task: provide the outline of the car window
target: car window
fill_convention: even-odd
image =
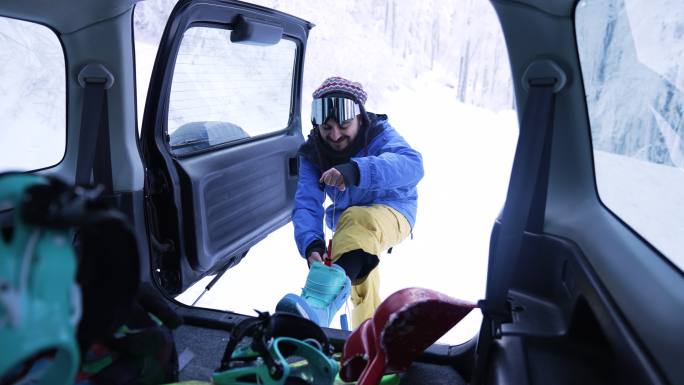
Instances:
[[[645,2],[637,0],[582,0],[576,8],[576,31],[591,128],[597,188],[602,202],[612,211],[680,268],[684,270],[684,243],[680,239],[684,232],[684,200],[681,195],[684,190],[684,25],[684,3],[679,0],[656,0]]]
[[[193,27],[184,32],[175,65],[170,96],[167,128],[171,149],[174,154],[182,154],[217,145],[267,134],[286,129],[290,119],[296,46],[293,41],[282,39],[278,44],[267,46],[230,43],[231,30],[202,27]]]
[[[8,18],[0,17],[0,81],[0,171],[28,171],[52,166],[60,162],[65,153],[66,135],[66,97],[65,60],[61,44],[57,36],[47,27],[37,24]]]

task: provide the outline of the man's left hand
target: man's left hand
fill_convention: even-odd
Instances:
[[[319,182],[332,186],[337,187],[341,192],[346,190],[343,174],[335,168],[331,168],[324,172],[319,180]]]

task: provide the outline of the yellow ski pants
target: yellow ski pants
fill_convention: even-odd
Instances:
[[[411,231],[410,224],[402,214],[387,205],[373,205],[371,206],[351,206],[344,211],[338,221],[333,238],[332,257],[334,262],[347,252],[360,249],[367,253],[380,257],[381,253],[408,237]],[[365,320],[371,318],[377,308],[381,303],[379,291],[380,280],[379,273],[379,266],[376,266],[363,282],[353,285],[351,292],[351,300],[353,305],[352,316],[352,328],[356,328]]]

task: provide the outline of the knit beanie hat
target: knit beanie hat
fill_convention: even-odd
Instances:
[[[333,94],[342,94],[350,97],[360,105],[364,105],[367,99],[367,94],[360,83],[350,81],[341,77],[330,77],[323,82],[313,93],[313,98],[320,98],[326,95]]]

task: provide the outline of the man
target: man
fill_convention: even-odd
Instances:
[[[313,128],[307,140],[299,150],[299,178],[293,213],[295,238],[300,254],[308,260],[310,271],[301,297],[289,293],[278,304],[276,310],[294,312],[313,320],[322,326],[329,326],[333,316],[344,303],[350,291],[353,305],[352,326],[356,327],[363,321],[371,317],[380,303],[378,266],[380,254],[405,239],[410,233],[415,222],[417,202],[416,186],[423,175],[422,157],[389,125],[386,115],[377,115],[365,111],[367,95],[360,84],[338,77],[333,77],[325,80],[313,94],[312,111]],[[332,251],[326,248],[323,226],[324,216],[326,225],[335,232],[332,241]],[[326,195],[333,201],[324,211],[323,206]],[[323,264],[326,260],[334,263],[329,267]]]

